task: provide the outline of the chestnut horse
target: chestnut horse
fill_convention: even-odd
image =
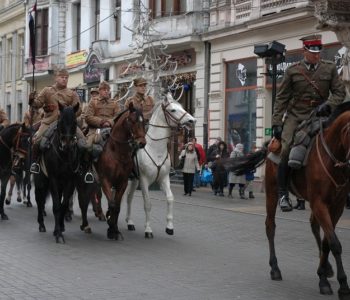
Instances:
[[[30,129],[26,127],[24,123],[22,124],[14,124],[10,125],[2,130],[0,134],[0,178],[1,182],[0,205],[0,215],[2,220],[8,220],[8,216],[4,213],[4,201],[6,194],[6,188],[9,178],[10,178],[13,165],[13,159],[14,153],[17,157],[22,156],[26,156],[29,146]]]
[[[329,254],[331,251],[336,261],[337,271],[337,277],[340,287],[338,291],[339,299],[350,299],[350,292],[341,257],[342,246],[335,232],[335,228],[343,212],[350,185],[349,181],[350,169],[350,101],[339,105],[327,121],[323,125],[320,119],[321,128],[312,146],[306,166],[298,170],[292,170],[290,185],[290,191],[298,197],[305,199],[309,202],[311,210],[310,222],[312,231],[316,239],[320,254],[320,258],[318,270],[320,293],[329,295],[333,292],[327,277],[333,276],[333,271],[328,259]],[[265,176],[266,202],[267,215],[265,225],[269,244],[270,256],[269,263],[271,267],[271,280],[282,280],[281,272],[278,266],[274,241],[276,224],[275,217],[278,200],[277,187],[277,165],[267,158],[268,151],[265,147],[255,153],[239,159],[227,159],[224,166],[238,174],[242,174],[257,167],[266,161]],[[320,226],[325,234],[322,240],[320,234]]]
[[[132,171],[133,167],[133,157],[138,148],[142,148],[146,145],[145,132],[145,125],[142,113],[140,110],[134,108],[132,104],[125,110],[116,117],[108,139],[98,160],[94,165],[98,176],[98,180],[107,199],[108,203],[108,210],[106,214],[107,220],[109,227],[107,231],[107,239],[123,240],[123,237],[118,228],[118,221],[122,197],[128,184],[128,178]],[[99,184],[83,183],[81,178],[77,186],[79,198],[85,198],[85,206],[82,210],[82,215],[83,223],[80,228],[86,232],[89,232],[89,229],[86,214],[87,208],[92,195],[99,192]]]

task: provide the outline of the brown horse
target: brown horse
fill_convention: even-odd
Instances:
[[[350,186],[349,182],[350,168],[350,103],[346,102],[338,106],[329,119],[322,126],[316,137],[309,156],[306,167],[299,170],[293,170],[291,175],[290,190],[293,194],[310,202],[311,214],[310,220],[312,231],[316,239],[320,254],[319,266],[317,272],[319,279],[320,294],[332,294],[333,292],[327,277],[333,276],[333,271],[328,259],[329,253],[332,252],[337,266],[337,277],[340,287],[338,291],[339,299],[350,299],[350,291],[344,270],[341,256],[342,250],[341,244],[335,232],[335,228],[343,212],[347,196]],[[271,274],[271,280],[282,280],[281,272],[278,266],[274,241],[276,224],[275,217],[278,200],[277,191],[277,165],[267,158],[268,150],[264,148],[244,158],[226,161],[225,164],[228,169],[239,174],[252,170],[266,161],[265,178],[267,218],[265,223],[267,236],[269,242]],[[325,234],[322,240],[320,234],[320,226]]]
[[[133,156],[138,148],[142,148],[146,145],[144,121],[143,116],[141,111],[134,108],[133,105],[129,105],[129,108],[120,113],[116,118],[109,137],[98,160],[94,165],[98,175],[98,180],[107,199],[108,203],[108,210],[106,216],[109,227],[107,231],[107,237],[110,239],[124,239],[118,228],[118,221],[122,197],[128,184],[128,178],[132,171],[133,167]],[[95,189],[100,185],[90,183],[82,184],[80,179],[80,183],[77,186],[79,197],[87,199],[85,207],[82,211],[83,223],[80,228],[86,231],[88,227],[86,216],[86,212],[89,200],[98,190]]]

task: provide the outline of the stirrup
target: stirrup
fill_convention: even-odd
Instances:
[[[85,183],[89,183],[89,184],[94,182],[94,177],[92,173],[91,172],[87,172],[85,175],[84,180]]]
[[[30,172],[34,174],[39,174],[40,172],[40,166],[39,164],[34,162],[34,164],[33,162],[30,168]]]

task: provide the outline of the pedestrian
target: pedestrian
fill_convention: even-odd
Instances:
[[[194,145],[198,160],[200,168],[197,170],[194,176],[193,191],[195,191],[195,188],[199,188],[200,186],[200,175],[203,166],[206,161],[206,157],[205,152],[201,144],[197,143],[197,138],[195,137],[194,136],[191,140]]]
[[[184,190],[184,195],[188,195],[191,196],[193,187],[193,181],[196,168],[199,169],[199,164],[197,156],[193,142],[189,142],[181,152],[179,158],[180,160],[184,158],[184,165],[182,169],[183,174]]]
[[[207,161],[210,162],[214,162],[216,160],[216,156],[218,148],[218,144],[223,141],[221,137],[217,137],[214,143],[208,148],[207,155]]]
[[[212,186],[213,180],[212,170],[209,168],[208,164],[205,164],[202,170],[200,178],[202,187],[203,186],[206,187],[208,183]]]
[[[247,172],[245,175],[246,183],[244,188],[244,192],[247,191],[248,191],[248,198],[250,199],[254,199],[255,197],[253,192],[254,186],[253,188],[253,183],[255,176],[255,174],[254,176],[256,170],[254,170]]]
[[[289,66],[286,70],[275,101],[272,118],[272,134],[277,140],[281,141],[282,147],[280,155],[281,160],[277,170],[278,186],[278,199],[280,207],[282,211],[291,211],[293,208],[290,201],[288,190],[290,170],[288,164],[288,160],[291,146],[293,142],[294,131],[301,122],[310,118],[311,112],[316,111],[316,117],[322,117],[329,116],[334,107],[343,102],[346,94],[344,86],[340,80],[337,72],[336,65],[332,62],[319,59],[322,47],[321,35],[315,35],[317,34],[301,38],[304,50],[303,53],[304,59]]]
[[[227,172],[221,160],[222,159],[230,157],[227,151],[227,145],[224,141],[220,141],[217,145],[217,149],[211,154],[215,159],[215,160],[212,164],[211,168],[213,173],[213,185],[214,195],[224,196],[224,187],[227,186]]]
[[[146,94],[147,90],[147,80],[141,77],[140,78],[136,78],[133,82],[136,90],[135,94],[127,99],[126,100],[124,105],[126,109],[127,108],[128,108],[130,103],[132,102],[135,108],[139,109],[142,111],[146,127],[147,128],[149,121],[151,117],[154,106],[154,101],[152,97]]]
[[[59,116],[59,103],[64,106],[73,106],[80,105],[76,113],[76,117],[79,117],[82,111],[78,94],[67,87],[69,76],[68,70],[61,68],[56,70],[54,79],[55,81],[54,85],[46,87],[37,96],[35,91],[31,92],[29,96],[29,105],[36,109],[44,108],[44,115],[39,128],[33,138],[33,149],[32,154],[33,162],[31,166],[30,171],[37,174],[40,172],[40,166],[38,163],[41,153],[40,144],[41,140],[45,134],[50,125],[57,121]],[[78,127],[76,132],[78,148],[82,151],[86,151],[86,141],[84,136],[79,127]],[[51,138],[45,136],[47,141]]]
[[[5,111],[1,108],[0,109],[0,131],[5,127],[7,127],[10,123],[7,115]]]
[[[240,199],[246,199],[244,194],[246,182],[246,179],[245,174],[241,175],[237,175],[233,172],[229,172],[229,190],[228,197],[233,198],[232,193],[233,189],[236,184],[239,186],[239,193]],[[243,149],[244,149],[243,144],[240,143],[235,146],[234,150],[230,153],[230,158],[239,158],[244,156]]]

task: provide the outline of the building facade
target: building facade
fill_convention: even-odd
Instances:
[[[23,1],[15,1],[5,0],[0,2],[0,105],[6,112],[10,121],[13,122],[22,120],[23,114],[26,107],[26,98],[28,87],[26,83],[23,79],[24,69],[23,71],[24,61],[25,35],[25,11]]]

